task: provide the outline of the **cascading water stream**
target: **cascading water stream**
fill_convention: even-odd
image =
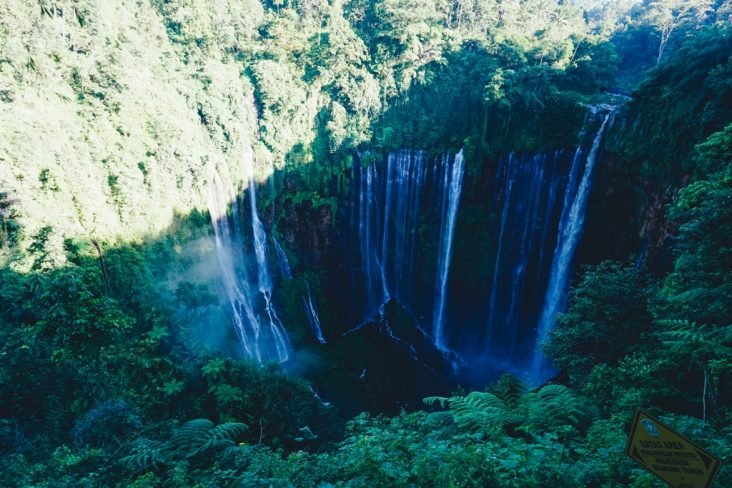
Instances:
[[[485,342],[492,361],[498,366],[502,362],[515,363],[517,353],[520,357],[520,342],[531,328],[528,324],[531,320],[535,297],[531,291],[536,288],[542,288],[547,272],[543,257],[548,247],[549,229],[557,225],[554,213],[557,196],[565,179],[560,173],[565,159],[562,151],[548,154],[518,155],[512,153],[500,161],[495,183],[497,191],[494,197],[496,206],[500,207],[500,217],[494,232],[497,237],[496,248],[488,305],[488,321],[485,334]]]
[[[303,297],[303,301],[308,322],[315,335],[317,340],[322,344],[327,344],[323,334],[321,325],[317,309],[314,304],[309,283],[310,282],[306,281],[307,297]]]
[[[455,223],[462,185],[463,171],[464,173],[463,152],[462,149],[455,157],[452,164],[452,171],[448,173],[446,168],[445,173],[443,191],[446,192],[447,205],[443,207],[444,213],[441,227],[440,248],[438,256],[438,273],[436,283],[436,298],[434,303],[433,322],[433,333],[436,347],[441,350],[447,350],[443,337],[443,331],[446,293],[447,289],[447,281],[452,253],[452,245],[454,234]]]
[[[253,154],[248,148],[244,153],[244,163],[249,179],[249,190],[251,213],[253,254],[255,258],[253,264],[249,253],[245,252],[245,240],[242,232],[240,202],[236,195],[227,167],[220,168],[212,176],[209,187],[208,204],[215,236],[216,250],[224,292],[230,304],[233,325],[246,355],[260,363],[272,359],[284,362],[289,358],[289,340],[272,302],[273,280],[268,266],[266,234],[256,208],[256,189],[253,176]],[[269,327],[263,327],[259,314],[263,311]],[[254,290],[250,283],[258,283]],[[258,300],[258,291],[264,302]],[[231,217],[226,211],[231,208]],[[250,276],[256,269],[256,276]]]
[[[286,254],[284,250],[275,236],[273,231],[271,238],[278,258],[281,273],[284,278],[289,279],[293,279],[292,271]]]
[[[209,190],[209,210],[215,235],[216,251],[225,292],[230,303],[235,330],[245,352],[250,357],[261,363],[262,359],[260,344],[260,326],[255,314],[247,281],[239,279],[237,272],[241,267],[236,264],[241,262],[237,251],[237,243],[234,239],[227,215],[227,206],[231,203],[234,221],[238,220],[238,202],[233,187],[229,181],[225,185],[220,174],[216,172],[213,176]],[[239,225],[235,224],[235,234]]]
[[[375,225],[373,221],[374,209],[377,205],[373,192],[375,173],[375,165],[370,165],[361,171],[360,176],[359,207],[359,225],[358,236],[361,243],[361,269],[365,279],[366,295],[366,318],[371,318],[377,313],[381,305],[385,300],[383,289],[378,282],[380,278],[377,273],[380,269],[376,264],[377,257],[376,252],[376,243],[374,237],[374,231]]]
[[[259,290],[265,302],[265,311],[269,321],[269,325],[279,362],[287,361],[289,357],[289,346],[286,332],[282,323],[279,318],[272,302],[272,279],[267,260],[267,247],[265,230],[258,214],[256,200],[256,184],[254,177],[253,161],[249,159],[249,190],[253,239],[257,266],[258,284]]]
[[[543,381],[549,373],[550,366],[542,354],[541,345],[547,338],[553,327],[556,314],[563,310],[566,304],[566,296],[571,275],[571,266],[575,250],[582,233],[593,172],[599,150],[602,137],[611,114],[609,112],[604,118],[593,140],[592,146],[584,165],[581,181],[576,191],[572,193],[571,200],[567,197],[569,191],[565,193],[565,204],[560,222],[557,242],[552,263],[550,278],[537,330],[537,338],[533,356],[532,375],[535,381]],[[577,173],[573,165],[572,176],[577,177]],[[574,182],[570,176],[570,186]]]
[[[406,305],[412,300],[412,285],[413,261],[416,242],[416,228],[418,224],[420,209],[420,199],[424,182],[426,164],[425,163],[426,153],[419,151],[400,151],[389,155],[387,162],[383,226],[383,235],[380,260],[382,268],[381,273],[384,283],[385,296],[392,297]]]
[[[495,179],[488,234],[494,236],[495,256],[491,261],[490,289],[487,293],[487,324],[485,328],[467,328],[455,331],[462,346],[458,350],[461,356],[476,364],[486,364],[489,369],[508,370],[537,382],[545,380],[550,373],[539,346],[546,338],[553,325],[554,316],[565,306],[573,259],[582,231],[594,167],[598,158],[599,147],[612,110],[608,105],[591,110],[578,139],[584,140],[585,131],[594,126],[592,142],[588,148],[580,146],[573,152],[558,151],[547,153],[512,153],[499,161]]]
[[[431,325],[432,340],[443,351],[448,350],[442,335],[447,305],[447,283],[452,253],[452,244],[464,170],[463,151],[452,157],[445,155],[430,161],[425,152],[402,150],[390,153],[384,164],[354,165],[354,199],[357,209],[352,212],[352,224],[359,250],[357,261],[360,267],[360,284],[355,288],[364,290],[362,320],[367,321],[383,317],[384,305],[390,300],[398,301],[417,321],[419,326]],[[416,283],[418,254],[423,250],[418,245],[421,239],[433,239],[439,244],[436,253],[431,259],[436,259],[435,281]],[[439,226],[432,235],[419,233],[432,232],[423,227],[426,218],[431,216],[431,212]]]

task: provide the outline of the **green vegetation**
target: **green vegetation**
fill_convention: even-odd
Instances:
[[[343,427],[336,410],[323,406],[304,382],[286,376],[275,364],[262,368],[245,361],[220,355],[222,344],[237,344],[219,310],[218,298],[209,292],[205,282],[182,281],[174,287],[167,280],[180,277],[181,269],[194,269],[206,253],[189,245],[208,232],[208,222],[191,217],[172,229],[167,240],[109,248],[97,243],[67,242],[67,267],[49,268],[43,265],[43,235],[35,240],[37,271],[25,275],[6,269],[1,272],[0,299],[2,362],[0,369],[0,414],[3,440],[2,485],[32,485],[57,477],[62,486],[88,483],[92,479],[121,482],[152,469],[172,468],[182,462],[210,464],[221,450],[241,442],[248,445],[263,444],[279,449],[314,448],[332,443]],[[176,429],[171,417],[183,420],[204,416],[222,423],[214,428],[207,419]],[[50,457],[60,463],[46,472],[36,463]],[[173,429],[169,442],[153,442],[151,437],[162,438]],[[219,337],[209,331],[215,326],[227,336]]]
[[[469,3],[454,1],[294,1],[290,2],[157,0],[153,2],[80,0],[30,2],[14,0],[0,9],[0,84],[3,88],[0,150],[2,191],[11,191],[25,203],[17,219],[26,230],[22,244],[45,225],[53,225],[52,245],[59,250],[64,239],[81,235],[95,239],[138,238],[163,231],[176,211],[184,213],[206,207],[206,189],[211,172],[225,160],[238,187],[248,184],[241,167],[245,145],[256,144],[262,179],[287,164],[287,172],[303,163],[314,163],[309,171],[320,175],[319,184],[357,148],[375,151],[420,142],[421,147],[435,152],[461,146],[465,141],[490,152],[562,145],[578,131],[584,111],[580,105],[612,85],[618,60],[610,36],[629,18],[640,19],[642,12],[629,11],[631,5],[582,7],[565,2],[483,0]],[[54,219],[41,210],[47,208],[59,209]]]
[[[709,428],[729,432],[732,399],[729,392],[732,379],[732,331],[730,271],[732,264],[726,251],[732,231],[729,212],[732,189],[730,185],[729,134],[732,124],[694,147],[693,163],[699,176],[694,182],[680,190],[669,210],[670,217],[678,227],[673,270],[660,280],[655,280],[643,271],[615,263],[604,263],[586,270],[582,279],[573,290],[568,313],[561,315],[545,350],[568,375],[568,383],[595,400],[606,415],[615,415],[633,408],[652,405],[662,410],[683,413],[701,418]]]
[[[348,486],[652,487],[655,480],[622,453],[634,408],[646,408],[724,460],[718,486],[732,486],[732,46],[730,2],[481,0],[201,1],[12,0],[0,6],[0,334],[0,485],[56,487]],[[560,371],[555,381],[536,389],[509,375],[480,390],[431,396],[393,416],[380,415],[380,399],[399,395],[393,383],[370,386],[366,411],[345,420],[336,405],[325,404],[306,381],[272,364],[258,366],[242,358],[221,297],[206,199],[211,172],[226,165],[238,191],[248,184],[243,153],[254,147],[259,178],[273,177],[271,190],[258,192],[263,219],[278,233],[297,211],[310,219],[295,225],[334,225],[356,151],[368,160],[394,148],[413,147],[436,153],[466,147],[468,184],[457,240],[473,243],[484,227],[485,183],[498,153],[573,147],[588,104],[608,101],[606,90],[632,92],[633,98],[619,113],[604,147],[628,194],[644,194],[630,204],[634,219],[648,209],[649,194],[668,195],[664,216],[673,258],[668,274],[609,260],[583,267],[544,350]],[[338,322],[323,282],[328,261],[286,248],[302,278],[285,283],[276,299],[293,342],[302,346],[310,333],[301,313],[306,277],[326,324]],[[386,369],[403,366],[351,337],[339,340],[344,350],[320,355],[313,346],[301,348],[315,381],[341,389],[343,412],[353,408],[346,397],[357,388],[339,367],[369,355]],[[268,217],[263,210],[275,207],[286,212]],[[627,233],[636,235],[641,225],[633,220]]]
[[[728,56],[732,46],[732,34],[728,28],[710,28],[701,31],[678,48],[677,53],[672,56],[642,83],[628,107],[629,130],[617,135],[620,140],[617,148],[618,156],[625,164],[633,166],[643,176],[660,180],[666,183],[696,170],[695,165],[699,160],[692,152],[695,145],[713,133],[721,130],[732,121],[732,106],[729,83],[732,76],[732,62]]]

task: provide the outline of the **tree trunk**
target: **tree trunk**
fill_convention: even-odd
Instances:
[[[703,394],[702,398],[703,410],[703,421],[706,422],[706,415],[707,411],[706,404],[707,389],[708,381],[708,373],[706,367],[704,370],[704,377]]]
[[[103,252],[101,247],[95,239],[91,239],[91,242],[95,248],[98,254],[98,259],[100,268],[105,286],[106,291],[108,296],[111,296],[111,290],[108,277],[106,266],[104,259]]]

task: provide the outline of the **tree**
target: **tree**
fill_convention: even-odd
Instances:
[[[707,418],[707,399],[710,389],[713,407],[716,407],[717,392],[720,381],[720,376],[730,371],[732,364],[732,324],[723,326],[699,324],[685,320],[664,320],[659,323],[666,328],[659,333],[664,345],[672,352],[683,358],[679,363],[684,364],[699,365],[703,371],[702,406],[702,417],[705,422]]]
[[[732,355],[732,255],[729,251],[732,238],[732,167],[729,163],[732,156],[732,123],[723,130],[713,134],[704,142],[696,145],[693,166],[697,175],[702,178],[679,191],[678,197],[668,215],[678,226],[678,234],[675,239],[675,252],[677,256],[673,270],[666,278],[660,291],[657,315],[665,320],[659,321],[666,327],[659,334],[665,345],[674,353],[682,357],[681,364],[686,364],[696,372],[703,373],[702,394],[702,416],[706,419],[708,410],[707,397],[712,400],[711,413],[717,414],[717,393],[720,385],[728,381]]]
[[[673,32],[683,25],[690,23],[698,23],[704,20],[711,9],[712,4],[711,0],[658,0],[651,2],[650,7],[646,15],[646,20],[660,31],[660,40],[656,65],[660,64],[665,48]]]
[[[175,293],[176,298],[185,306],[185,317],[187,322],[197,319],[211,306],[217,303],[216,296],[209,292],[208,287],[204,284],[198,284],[185,281],[178,284]]]
[[[604,262],[597,266],[587,268],[580,282],[571,292],[568,312],[558,316],[557,323],[546,346],[546,353],[558,366],[572,375],[581,377],[598,364],[615,365],[626,356],[649,346],[652,318],[648,310],[649,287],[646,277],[634,267],[612,262]]]
[[[675,238],[675,252],[677,256],[673,271],[666,277],[660,295],[663,300],[659,305],[658,315],[663,318],[680,319],[690,318],[702,324],[717,324],[724,325],[732,323],[732,255],[729,251],[732,237],[732,168],[729,164],[730,151],[728,145],[732,137],[732,124],[723,131],[713,134],[704,142],[696,146],[695,166],[700,173],[712,173],[709,177],[692,183],[680,191],[676,201],[670,209],[669,216],[678,226],[678,234]]]
[[[732,23],[732,0],[724,0],[720,6],[715,10],[716,23],[720,25],[724,25]]]

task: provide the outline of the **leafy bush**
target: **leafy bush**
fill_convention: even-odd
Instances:
[[[651,336],[652,317],[648,307],[651,291],[648,278],[636,268],[612,262],[606,262],[596,266],[585,268],[580,281],[570,292],[568,312],[558,316],[556,325],[544,350],[556,365],[580,381],[597,364],[614,365],[627,355],[652,348],[654,340]]]
[[[108,447],[119,446],[122,441],[141,429],[142,425],[140,417],[126,401],[106,401],[98,404],[77,420],[71,433],[71,437],[76,447]]]

